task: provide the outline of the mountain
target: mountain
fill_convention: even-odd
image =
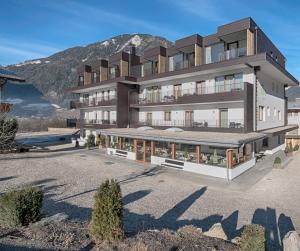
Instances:
[[[8,82],[5,86],[1,96],[1,100],[8,103],[13,104],[10,114],[11,114],[17,117],[33,117],[31,116],[40,117],[47,117],[52,115],[54,111],[58,108],[56,105],[52,105],[49,101],[45,99],[44,95],[36,88],[32,84],[20,83],[16,83]]]
[[[123,50],[129,50],[131,45],[135,45],[136,47],[137,54],[143,54],[144,50],[160,45],[167,47],[173,44],[164,38],[145,34],[124,34],[111,38],[107,40],[95,43],[82,47],[80,46],[71,48],[52,55],[46,58],[42,58],[23,62],[18,64],[6,66],[6,68],[25,78],[27,83],[31,84],[39,90],[50,103],[64,107],[68,107],[69,102],[72,97],[71,93],[66,93],[66,89],[77,85],[77,68],[83,65],[102,58],[106,58],[113,54]]]
[[[295,101],[296,98],[300,98],[300,86],[294,86],[289,88],[288,88],[286,92],[286,96],[288,97],[288,101],[291,102]]]

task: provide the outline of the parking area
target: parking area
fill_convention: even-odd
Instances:
[[[175,229],[184,225],[195,225],[205,230],[217,222],[221,222],[229,238],[235,237],[243,224],[258,223],[266,227],[270,247],[277,247],[281,245],[280,240],[287,231],[293,229],[300,231],[299,209],[300,205],[300,154],[296,152],[284,169],[272,169],[262,162],[238,178],[231,182],[221,179],[202,176],[178,170],[142,164],[114,156],[107,156],[103,150],[96,149],[90,150],[73,148],[69,145],[52,146],[42,151],[17,154],[0,155],[0,194],[12,188],[30,184],[40,186],[46,194],[44,206],[44,213],[50,215],[61,212],[66,213],[72,217],[86,220],[90,217],[93,204],[93,195],[98,185],[107,178],[115,178],[120,182],[124,199],[125,209],[125,226],[128,233],[150,228],[170,228]]]

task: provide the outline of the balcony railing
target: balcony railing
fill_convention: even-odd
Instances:
[[[148,120],[140,121],[136,123],[131,123],[135,126],[143,126],[164,127],[173,127],[194,128],[243,128],[244,124],[243,120],[239,119],[228,119],[224,120],[196,120],[198,121],[190,120],[173,120],[169,121],[161,120]]]
[[[110,96],[105,96],[101,98],[99,98],[87,99],[80,102],[73,101],[72,100],[70,105],[71,109],[74,108],[82,108],[99,106],[103,106],[116,105],[116,95],[108,95]]]
[[[228,50],[218,54],[218,61],[223,61],[233,59],[240,57],[246,56],[247,54],[247,49],[244,47],[240,47],[242,48],[239,48]]]
[[[169,67],[169,71],[175,71],[188,68],[196,66],[195,65],[195,63],[191,61],[187,60],[182,60],[184,61],[173,62],[173,69],[170,69]]]
[[[132,104],[140,104],[163,103],[170,103],[175,102],[183,97],[193,95],[198,96],[202,95],[219,93],[232,92],[243,91],[244,89],[244,83],[242,82],[237,82],[239,83],[223,84],[225,83],[219,84],[217,84],[213,86],[202,86],[197,88],[193,88],[177,90],[167,92],[165,91],[157,90],[152,92],[148,92],[148,93],[144,95],[140,95],[137,97],[131,99]]]
[[[96,119],[80,119],[79,122],[83,124],[91,124],[106,125],[115,125],[116,123],[116,121],[114,120],[100,119],[102,120]]]

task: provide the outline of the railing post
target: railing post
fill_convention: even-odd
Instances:
[[[202,146],[198,145],[196,147],[196,161],[199,165],[201,158],[201,147]]]

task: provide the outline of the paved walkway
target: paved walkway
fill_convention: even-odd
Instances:
[[[166,227],[175,229],[184,225],[193,224],[206,230],[213,224],[221,221],[227,234],[231,238],[238,234],[242,225],[251,223],[258,223],[266,226],[270,250],[278,250],[281,246],[281,238],[288,230],[295,229],[300,231],[300,220],[299,216],[300,200],[300,153],[296,154],[284,169],[272,169],[270,164],[273,161],[261,162],[255,167],[232,182],[224,180],[202,176],[178,170],[141,164],[118,157],[106,156],[103,150],[76,150],[67,145],[52,147],[47,151],[8,155],[0,155],[0,194],[11,188],[30,183],[41,187],[46,194],[44,206],[44,212],[49,215],[59,212],[64,212],[75,218],[90,219],[94,191],[105,178],[115,178],[120,181],[124,198],[125,210],[125,223],[126,231],[133,232],[148,228],[162,228]]]

